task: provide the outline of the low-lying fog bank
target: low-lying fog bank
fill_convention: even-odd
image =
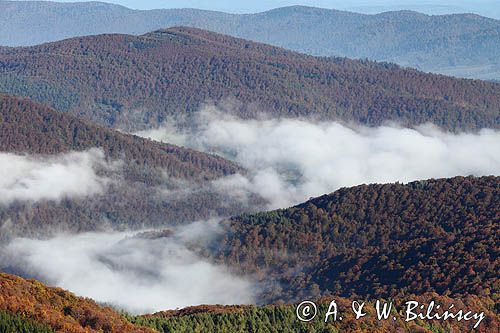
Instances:
[[[87,233],[75,235],[61,235],[52,239],[42,240],[22,238],[14,239],[0,250],[0,267],[2,271],[15,272],[24,276],[37,278],[49,284],[69,290],[80,296],[89,297],[99,302],[106,303],[133,313],[149,313],[157,311],[201,304],[245,304],[254,302],[253,294],[255,287],[250,279],[235,276],[224,267],[216,266],[201,258],[189,248],[191,243],[198,246],[212,242],[215,235],[219,232],[216,221],[204,221],[173,229],[154,232],[134,233],[127,232],[101,233]]]
[[[248,176],[237,175],[216,181],[224,193],[234,193],[235,197],[243,198],[250,193],[258,194],[269,202],[268,208],[281,208],[302,202],[311,197],[333,192],[338,188],[366,183],[406,182],[423,179],[473,175],[479,176],[500,174],[500,131],[484,129],[475,134],[455,134],[444,132],[430,124],[413,129],[390,126],[371,128],[360,126],[351,127],[334,122],[315,122],[297,119],[243,120],[220,112],[209,107],[197,114],[194,127],[179,126],[180,122],[168,122],[161,128],[136,133],[141,136],[185,146],[199,150],[218,154],[235,161],[250,171]]]
[[[500,175],[500,131],[484,129],[474,134],[455,134],[444,132],[431,125],[411,129],[388,126],[373,128],[343,125],[335,122],[315,122],[296,119],[267,120],[243,120],[208,109],[197,115],[195,126],[183,127],[174,122],[167,123],[161,128],[138,133],[143,136],[221,155],[235,161],[247,169],[248,173],[229,176],[201,185],[186,182],[174,187],[167,185],[168,175],[164,184],[139,187],[125,182],[120,169],[115,167],[115,162],[106,162],[101,151],[72,152],[50,157],[34,157],[0,153],[0,208],[11,205],[18,202],[58,201],[67,198],[66,220],[78,225],[82,220],[72,219],[78,200],[104,196],[111,186],[124,188],[109,200],[121,212],[127,209],[127,202],[173,202],[172,206],[149,207],[164,224],[165,212],[180,211],[178,202],[188,201],[191,195],[204,191],[218,194],[216,201],[229,207],[229,200],[236,200],[241,210],[284,208],[343,187],[367,183],[407,182],[416,180],[464,175]],[[259,287],[250,277],[234,276],[227,267],[216,266],[198,255],[191,247],[218,246],[212,238],[220,233],[217,222],[206,221],[181,227],[165,227],[168,231],[152,233],[118,232],[66,233],[42,240],[16,237],[0,245],[0,269],[27,277],[33,277],[104,303],[108,303],[134,313],[144,313],[199,304],[234,304],[253,303]],[[0,222],[0,233],[13,225],[7,218]],[[188,204],[181,213],[187,215],[200,207]],[[142,205],[137,211],[146,220],[152,220]],[[149,191],[146,196],[134,195],[134,190],[145,194],[143,187]],[[131,221],[139,216],[130,213],[124,217]],[[105,223],[90,215],[97,225]],[[214,201],[207,201],[210,209],[215,207]],[[28,207],[28,214],[37,214]],[[124,193],[130,197],[124,202]]]

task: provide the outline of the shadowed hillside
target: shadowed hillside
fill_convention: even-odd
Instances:
[[[59,230],[80,231],[98,230],[109,227],[118,228],[130,227],[135,228],[173,223],[180,223],[218,215],[228,216],[246,209],[238,203],[231,203],[231,198],[224,198],[210,187],[210,181],[228,175],[244,171],[235,164],[219,157],[172,145],[160,143],[100,127],[25,99],[0,94],[0,151],[19,154],[34,154],[39,157],[52,156],[71,151],[85,151],[91,148],[103,149],[107,162],[121,161],[112,171],[102,172],[113,179],[104,193],[86,198],[64,198],[59,201],[44,200],[36,202],[16,201],[8,205],[0,205],[0,238],[12,232],[33,235]],[[161,195],[167,189],[173,191],[187,191],[184,195]],[[190,193],[188,189],[196,184],[199,190]]]
[[[236,164],[219,157],[168,144],[161,143],[107,129],[81,120],[70,115],[64,114],[44,106],[25,99],[0,94],[0,151],[39,154],[56,154],[73,150],[79,151],[97,147],[103,149],[107,157],[113,159],[123,158],[128,161],[150,168],[161,168],[174,178],[180,178],[188,180],[205,180],[212,179],[242,171]]]

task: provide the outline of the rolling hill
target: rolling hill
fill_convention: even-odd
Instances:
[[[466,332],[471,330],[473,324],[464,322],[422,321],[414,321],[406,323],[402,320],[388,320],[376,321],[374,301],[366,303],[367,316],[357,320],[349,311],[353,299],[336,297],[318,300],[318,316],[313,321],[305,323],[297,320],[296,305],[274,305],[258,307],[252,306],[241,307],[233,306],[201,306],[172,311],[167,311],[145,316],[134,317],[130,320],[135,323],[154,328],[163,333],[176,332],[219,332],[223,333],[246,332],[280,332],[284,333],[307,332],[415,332],[424,333],[454,331]],[[493,332],[499,328],[499,318],[497,313],[491,309],[493,303],[490,299],[473,296],[468,296],[461,299],[455,299],[430,293],[411,299],[423,304],[427,304],[433,300],[438,304],[446,305],[455,304],[458,308],[477,309],[483,310],[487,319],[477,328],[476,332]],[[338,305],[339,309],[343,309],[343,316],[341,321],[332,322],[332,316],[327,324],[323,317],[327,313],[328,305],[333,298]],[[399,311],[405,307],[403,300],[396,305]]]
[[[299,6],[280,8],[260,13],[239,15],[192,9],[172,9],[141,11],[99,2],[66,4],[50,2],[24,1],[0,1],[0,45],[13,46],[33,45],[71,37],[109,33],[143,34],[150,31],[175,26],[190,26],[283,47],[297,51],[322,56],[343,56],[351,58],[367,58],[379,61],[387,61],[428,71],[473,78],[490,79],[500,79],[500,48],[500,21],[471,14],[460,14],[433,16],[407,11],[399,11],[370,15],[327,9]]]
[[[8,234],[38,235],[56,230],[79,231],[99,230],[103,228],[141,228],[148,226],[187,222],[217,214],[227,216],[245,209],[238,203],[231,204],[231,198],[224,199],[209,186],[210,181],[232,174],[246,172],[235,164],[219,157],[167,144],[163,144],[98,126],[26,99],[0,94],[0,152],[41,156],[54,156],[71,151],[85,151],[91,148],[102,149],[107,161],[122,161],[110,176],[116,179],[104,193],[86,198],[64,198],[60,201],[43,200],[36,202],[17,201],[7,205],[0,204],[0,222],[5,227],[0,227],[0,239]],[[162,191],[186,190],[195,185],[199,190],[176,196],[161,196]]]
[[[485,127],[499,128],[500,124],[500,93],[499,84],[478,81],[462,80],[424,73],[390,64],[342,59],[317,58],[262,44],[191,28],[173,28],[166,30],[160,30],[140,36],[120,35],[103,35],[77,38],[31,47],[0,50],[0,91],[28,97],[62,111],[97,122],[106,126],[131,130],[154,127],[171,117],[181,117],[192,114],[207,103],[215,103],[225,110],[236,113],[245,118],[255,117],[261,114],[276,117],[303,117],[355,122],[374,126],[393,121],[407,127],[430,122],[449,130],[474,130]]]
[[[314,149],[324,142],[359,149],[360,159],[338,154],[345,166],[392,169],[407,154],[422,159],[421,150],[387,149],[388,138],[378,141],[371,136],[339,140],[312,134],[328,119],[347,124],[346,130],[372,131],[356,124],[375,126],[394,123],[405,128],[431,122],[451,132],[476,132],[485,127],[500,130],[500,83],[454,78],[401,67],[393,63],[323,57],[333,55],[387,60],[427,70],[498,79],[500,71],[500,22],[473,15],[430,16],[406,11],[368,15],[298,6],[249,15],[236,15],[188,9],[139,11],[97,2],[64,4],[28,1],[0,1],[0,44],[25,45],[53,39],[66,39],[33,46],[0,47],[0,333],[159,332],[466,332],[475,323],[464,320],[405,320],[401,309],[407,299],[486,314],[477,332],[497,332],[500,328],[500,177],[493,175],[421,180],[408,183],[369,184],[340,189],[292,207],[264,212],[266,197],[285,197],[297,187],[282,192],[280,185],[300,183],[311,174],[337,173],[348,178],[333,161],[314,158],[334,151]],[[196,131],[197,111],[212,105],[222,112],[248,119],[302,118],[315,123],[308,140],[294,129],[307,127],[300,121],[281,132],[256,122],[249,123],[279,134],[266,137],[234,122],[207,134],[230,132],[227,141],[247,136],[250,148],[269,148],[262,153],[243,149],[241,155],[259,155],[256,164],[271,158],[274,162],[254,170],[231,145],[191,145],[210,152],[222,150],[249,170],[219,156],[127,134],[158,127],[174,117],[180,126],[193,126]],[[296,305],[303,300],[314,300],[323,314],[332,298],[347,312],[339,321],[327,323],[321,316],[306,324],[297,319]],[[436,149],[412,136],[401,136],[401,141],[421,142],[424,150],[439,151],[451,134],[427,128],[417,133],[444,137],[432,144]],[[394,301],[396,307],[388,320],[376,320],[374,303],[378,299]],[[215,303],[253,303],[245,305],[204,305],[140,315],[149,309],[175,308],[179,298],[186,304]],[[366,300],[367,318],[355,319],[349,310],[353,301]],[[474,136],[465,134],[452,138],[459,143],[449,151],[465,159],[464,146]],[[375,163],[366,163],[368,150],[381,147]],[[56,284],[96,299],[85,298],[41,282]],[[309,163],[306,174],[295,160]],[[325,131],[345,131],[336,124]],[[479,142],[495,142],[494,134]],[[282,148],[304,146],[294,152]],[[285,160],[286,154],[299,156],[295,159]],[[290,135],[295,140],[276,140]],[[489,156],[484,164],[495,164]]]
[[[222,222],[225,231],[208,249],[195,243],[188,246],[215,263],[224,264],[233,271],[259,279],[259,306],[227,306],[209,305],[136,316],[120,313],[60,289],[45,286],[39,282],[0,273],[0,317],[5,319],[7,327],[33,327],[34,332],[77,332],[81,331],[126,332],[149,332],[148,328],[160,332],[236,332],[277,330],[281,332],[315,331],[378,332],[433,332],[446,330],[468,331],[474,323],[465,321],[420,320],[409,322],[402,320],[377,321],[374,315],[374,299],[395,299],[396,316],[403,316],[400,309],[406,300],[414,300],[427,305],[431,300],[445,307],[454,303],[455,308],[484,312],[486,317],[477,331],[487,333],[498,329],[500,302],[498,298],[500,257],[498,248],[500,207],[499,177],[485,177],[461,177],[413,182],[408,184],[373,184],[341,189],[333,193],[312,199],[298,206],[265,213],[238,216]],[[320,313],[325,313],[330,300],[335,299],[341,308],[349,309],[352,300],[367,300],[368,317],[356,321],[349,312],[342,321],[325,323],[321,318],[309,323],[301,323],[296,318],[294,303],[305,299],[318,300]],[[171,234],[160,230],[158,236],[167,241]],[[153,239],[157,234],[152,231],[138,236]]]
[[[162,333],[185,332],[264,332],[277,331],[286,333],[319,331],[326,332],[358,332],[362,331],[377,332],[396,332],[407,331],[427,333],[448,330],[465,332],[471,330],[475,321],[461,321],[421,320],[406,322],[401,317],[398,321],[388,320],[376,321],[374,302],[369,302],[366,306],[367,316],[356,320],[348,310],[353,299],[334,297],[343,314],[343,320],[325,323],[321,317],[308,323],[298,321],[295,312],[296,305],[240,306],[228,306],[206,305],[139,316],[133,316],[115,311],[111,308],[100,305],[90,299],[80,297],[59,288],[49,287],[35,280],[26,280],[12,275],[0,274],[0,327],[4,332],[21,331],[33,333],[49,333],[54,332],[67,333],[90,332],[120,333],[137,332],[149,333],[158,332]],[[484,313],[485,318],[479,325],[477,332],[492,332],[498,330],[499,324],[498,314],[492,309],[493,301],[486,297],[468,296],[460,298],[453,298],[429,293],[411,299],[427,305],[431,300],[444,307],[454,304],[455,308]],[[331,298],[316,301],[319,306],[319,312],[322,317],[326,312]],[[405,306],[402,300],[393,305],[400,309]],[[403,316],[400,311],[397,316]]]
[[[213,250],[211,256],[245,274],[253,274],[262,280],[261,301],[266,302],[298,300],[330,295],[366,297],[399,298],[406,295],[420,295],[429,292],[452,296],[472,294],[493,297],[498,302],[500,259],[498,245],[500,241],[500,178],[492,177],[462,177],[414,182],[407,184],[363,185],[341,189],[331,194],[316,198],[292,208],[238,217],[226,221],[227,232]]]
[[[462,77],[489,79],[494,79],[500,76],[499,50],[497,46],[500,42],[500,21],[471,14],[463,14],[432,16],[410,11],[399,11],[368,15],[331,10],[297,6],[277,9],[259,14],[235,35],[267,43],[318,56],[342,56],[350,58],[367,58],[373,60],[391,62],[429,72],[433,72]]]
[[[0,273],[0,309],[4,311],[3,317],[0,313],[0,318],[6,317],[10,314],[16,314],[20,316],[18,320],[30,324],[33,320],[43,325],[42,327],[37,325],[38,332],[45,332],[49,331],[70,333],[99,332],[119,333],[132,332],[153,333],[152,329],[136,326],[126,321],[120,314],[108,307],[102,307],[92,300],[78,297],[71,293],[58,288],[48,287],[35,280],[27,280],[11,275]],[[12,329],[12,325],[6,329]]]
[[[215,179],[227,175],[243,171],[236,164],[217,156],[154,141],[104,128],[63,113],[26,99],[0,94],[0,151],[36,154],[57,154],[72,151],[80,151],[95,147],[103,149],[107,157],[113,159],[123,158],[128,161],[150,168],[163,168],[171,177],[194,181]]]

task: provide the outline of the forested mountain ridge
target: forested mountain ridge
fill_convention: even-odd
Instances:
[[[164,169],[171,177],[189,180],[201,180],[212,179],[242,171],[236,164],[220,157],[169,144],[161,143],[101,127],[26,99],[0,94],[0,151],[36,154],[57,154],[70,151],[80,151],[92,148],[102,148],[109,159],[124,159],[147,167]]]
[[[500,21],[470,14],[438,15],[427,15],[409,11],[399,11],[370,15],[328,9],[299,6],[284,7],[254,14],[240,15],[193,9],[164,9],[145,11],[133,10],[117,5],[96,2],[67,4],[29,1],[0,1],[0,45],[14,46],[33,45],[77,36],[113,33],[142,34],[156,29],[182,25],[199,28],[283,47],[297,51],[322,56],[344,56],[352,58],[367,58],[379,61],[388,61],[425,70],[461,76],[486,79],[500,79],[499,50],[497,46],[500,42]]]
[[[64,333],[93,332],[117,333],[140,332],[146,333],[153,332],[169,333],[194,332],[264,332],[277,331],[286,333],[299,332],[309,332],[316,330],[331,332],[358,332],[362,331],[377,332],[400,332],[401,330],[417,332],[434,332],[449,329],[463,332],[470,329],[473,323],[465,321],[414,321],[407,323],[401,317],[396,323],[391,320],[377,321],[372,301],[366,305],[367,316],[357,321],[348,312],[352,299],[335,297],[337,304],[345,311],[344,320],[335,322],[331,321],[327,324],[319,317],[311,323],[303,323],[298,321],[295,314],[295,305],[243,306],[223,306],[209,305],[162,312],[149,315],[135,316],[120,314],[108,307],[101,306],[89,299],[78,297],[67,291],[57,288],[49,287],[35,280],[27,280],[11,275],[0,273],[0,319],[5,319],[0,325],[0,329],[12,330],[21,328],[30,329],[26,332],[47,333],[53,332]],[[412,299],[427,304],[432,300],[444,307],[454,303],[456,308],[485,313],[485,318],[479,325],[477,332],[491,332],[498,329],[499,321],[498,316],[492,308],[494,302],[486,297],[469,296],[455,299],[435,294],[426,294]],[[325,314],[330,298],[317,301],[321,315]]]
[[[374,301],[365,303],[366,316],[356,320],[350,310],[353,298],[330,297],[317,301],[318,309],[318,316],[310,322],[301,322],[297,320],[296,305],[287,304],[260,306],[201,306],[172,311],[166,311],[149,315],[139,316],[130,318],[131,322],[154,328],[162,333],[179,332],[218,332],[222,333],[269,332],[291,333],[302,332],[367,332],[371,333],[384,332],[419,332],[423,333],[444,332],[471,332],[473,324],[464,321],[458,322],[433,320],[404,322],[404,318],[400,318],[395,321],[391,319],[378,321],[376,317]],[[494,332],[499,329],[499,314],[493,310],[493,301],[487,297],[468,296],[456,299],[429,293],[420,296],[410,298],[422,304],[429,304],[432,300],[444,308],[454,304],[456,308],[484,312],[486,318],[475,331],[485,333]],[[325,316],[332,298],[337,304],[343,320],[332,321],[332,315],[326,323]],[[404,307],[404,300],[398,300],[394,305],[398,310],[399,315]]]
[[[376,321],[372,301],[379,298],[391,299],[401,306],[408,298],[426,304],[432,301],[442,305],[455,304],[455,308],[484,312],[486,317],[477,331],[487,333],[497,330],[499,325],[498,272],[500,264],[499,248],[500,188],[499,177],[461,177],[413,182],[408,184],[379,184],[355,186],[313,199],[294,207],[271,212],[235,217],[222,222],[226,229],[212,247],[200,249],[199,253],[246,275],[261,279],[259,303],[325,298],[318,302],[321,313],[325,313],[329,300],[335,299],[342,308],[349,309],[351,300],[367,300],[368,317],[357,321],[348,314],[344,320],[325,324],[321,317],[309,324],[296,321],[295,305],[239,306],[235,307],[203,306],[142,316],[121,315],[108,308],[102,308],[90,300],[78,298],[60,289],[47,287],[38,282],[0,273],[0,314],[16,325],[33,325],[32,319],[41,324],[37,329],[45,333],[47,325],[58,332],[100,331],[109,332],[148,332],[146,328],[134,325],[143,325],[160,332],[240,332],[276,329],[285,332],[318,330],[356,332],[363,330],[371,332],[397,332],[401,331],[432,332],[447,330],[470,331],[471,322],[461,321]],[[159,236],[168,241],[169,233],[161,230]],[[139,237],[155,237],[155,232],[149,232]],[[17,323],[20,314],[28,321]],[[191,244],[192,249],[196,250],[198,244]]]
[[[363,185],[341,189],[331,194],[316,198],[292,208],[237,217],[224,222],[228,230],[216,248],[211,249],[211,256],[245,274],[254,274],[263,281],[262,298],[266,302],[297,300],[331,294],[349,297],[400,297],[406,295],[433,292],[444,295],[461,295],[472,294],[493,297],[498,302],[500,259],[500,177],[462,177],[414,182],[407,184]]]
[[[96,332],[121,333],[129,332],[154,333],[154,330],[134,325],[126,321],[120,314],[108,307],[102,307],[92,300],[78,297],[71,293],[58,288],[48,287],[35,280],[26,280],[16,276],[0,273],[0,309],[10,313],[18,314],[50,327],[56,332],[73,333]]]
[[[131,130],[154,127],[165,121],[167,117],[189,115],[207,103],[213,102],[246,118],[264,114],[276,117],[304,117],[355,122],[374,126],[393,121],[407,127],[430,122],[449,130],[474,130],[485,127],[498,128],[500,124],[500,93],[499,84],[480,81],[462,80],[400,68],[396,65],[344,59],[317,58],[270,46],[192,28],[173,28],[156,31],[142,36],[104,35],[77,38],[26,48],[14,48],[0,51],[0,91],[29,97],[63,111],[98,122],[103,125]]]
[[[392,62],[426,71],[473,78],[492,79],[500,77],[500,51],[497,46],[500,41],[500,21],[471,14],[437,15],[427,15],[410,11],[396,11],[370,15],[299,6],[274,9],[254,16],[253,24],[240,29],[238,36],[260,41],[313,55],[328,56],[342,56],[359,59],[366,58],[374,60]]]
[[[59,202],[47,200],[36,202],[17,201],[7,205],[0,204],[0,239],[5,237],[6,229],[15,234],[40,235],[54,230],[81,231],[95,231],[104,227],[123,228],[142,228],[148,226],[188,222],[216,215],[228,216],[243,211],[240,203],[231,204],[231,198],[224,198],[209,187],[210,181],[232,174],[245,172],[242,168],[223,158],[168,144],[160,143],[98,126],[23,98],[0,94],[0,152],[41,156],[53,156],[71,151],[85,151],[91,148],[101,148],[109,162],[121,161],[120,167],[115,171],[119,180],[109,185],[106,192],[92,197],[76,199],[64,198]],[[167,189],[173,191],[180,189],[188,192],[184,195],[166,197],[160,194]],[[189,187],[196,185],[200,190],[189,193]],[[2,228],[5,223],[10,227]]]

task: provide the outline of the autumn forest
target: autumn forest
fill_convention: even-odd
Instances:
[[[0,90],[0,333],[245,332],[499,332],[500,324],[500,83],[492,79],[500,47],[498,19],[469,14],[429,15],[407,11],[367,14],[300,6],[280,8],[261,13],[238,14],[207,10],[162,8],[146,11],[97,2],[76,3],[1,1],[0,31],[10,31],[0,41]],[[379,307],[382,303],[391,305],[384,319]],[[470,67],[475,60],[492,69]]]

